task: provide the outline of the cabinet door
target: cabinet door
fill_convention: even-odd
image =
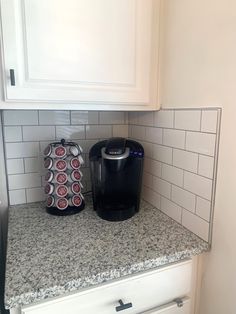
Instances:
[[[5,92],[5,99],[11,101],[25,101],[67,103],[66,109],[68,109],[68,101],[72,104],[79,104],[78,109],[99,109],[157,109],[158,75],[158,52],[160,0],[26,0],[1,0],[3,39],[3,48]],[[12,68],[12,80],[9,73]]]
[[[178,303],[173,301],[167,304],[142,313],[140,314],[190,314],[190,299],[186,297],[187,298],[182,299],[183,302],[181,306],[178,306]]]

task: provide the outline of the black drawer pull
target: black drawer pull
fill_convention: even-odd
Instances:
[[[132,303],[128,303],[124,304],[122,300],[120,300],[118,301],[120,305],[116,307],[116,312],[122,311],[132,307]]]
[[[11,86],[15,86],[15,76],[14,69],[10,69],[10,80]]]

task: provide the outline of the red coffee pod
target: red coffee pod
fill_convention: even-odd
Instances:
[[[64,172],[60,172],[56,174],[55,179],[56,183],[61,184],[65,184],[67,182],[68,178],[66,173]]]
[[[52,147],[50,143],[44,150],[44,152],[43,152],[45,157],[51,156],[50,155],[52,152]]]
[[[74,182],[71,186],[71,189],[72,193],[77,194],[79,194],[81,191],[81,187],[79,183],[78,182]]]
[[[73,205],[77,207],[79,207],[82,203],[82,199],[80,195],[75,195],[71,198],[73,199],[71,200]]]
[[[66,185],[59,185],[56,187],[56,191],[55,191],[57,196],[60,197],[65,197],[68,193],[68,189]]]
[[[63,158],[66,154],[66,148],[62,146],[59,146],[55,148],[54,153],[56,157]]]
[[[45,181],[50,182],[52,182],[54,175],[52,171],[50,171],[46,173],[45,177]]]
[[[49,157],[45,159],[44,162],[44,167],[47,169],[51,169],[53,164],[52,158]]]
[[[47,194],[52,194],[54,190],[54,185],[49,183],[47,183],[44,189],[46,195]]]
[[[57,199],[56,203],[56,207],[60,210],[65,210],[68,206],[68,200],[65,198],[60,198],[58,199]]]
[[[71,179],[74,181],[80,181],[82,177],[82,173],[78,170],[74,170],[71,174]]]
[[[58,171],[65,171],[67,167],[67,164],[65,160],[59,159],[61,160],[57,160],[55,163],[55,169]]]
[[[77,158],[73,158],[70,160],[70,164],[71,168],[75,169],[75,170],[79,169],[80,165],[81,165],[79,159]]]
[[[46,203],[47,207],[52,207],[54,205],[55,201],[54,197],[52,196],[48,196]]]

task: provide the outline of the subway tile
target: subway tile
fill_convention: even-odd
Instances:
[[[182,150],[174,149],[173,152],[173,165],[177,167],[181,168],[188,171],[197,173],[198,167],[198,154],[189,152]]]
[[[26,196],[25,189],[19,189],[21,190],[17,190],[9,191],[9,197],[10,205],[15,205],[22,204],[26,203]]]
[[[123,112],[104,111],[103,111],[101,112],[99,112],[99,118],[100,124],[124,124],[125,122],[125,113]]]
[[[183,170],[177,168],[166,164],[163,164],[162,167],[162,179],[163,179],[169,182],[179,186],[182,187],[183,185],[183,174],[184,176]]]
[[[139,123],[138,119],[139,115],[139,112],[129,112],[128,114],[128,118],[129,124],[133,125],[134,123],[135,125]]]
[[[211,179],[213,178],[214,166],[214,159],[215,158],[202,155],[199,155],[199,167],[198,171],[199,175],[201,175],[207,177]]]
[[[172,164],[172,148],[163,146],[161,145],[153,145],[153,158],[156,160],[167,163],[168,164]]]
[[[205,220],[210,221],[211,209],[211,202],[206,200],[199,197],[197,197],[196,208],[196,214]]]
[[[166,197],[161,197],[161,211],[163,212],[170,217],[176,221],[180,223],[181,222],[181,218],[182,208],[171,201],[165,198]]]
[[[197,235],[201,238],[206,241],[208,241],[209,229],[209,223],[208,223],[202,219],[195,215],[184,209],[183,208],[182,219],[182,225]]]
[[[21,142],[23,143],[6,143],[6,157],[10,159],[13,158],[34,157],[35,157],[39,155],[39,143],[37,142],[29,142],[25,143]]]
[[[32,141],[55,140],[55,127],[53,126],[23,126],[23,140],[26,141]]]
[[[173,128],[174,126],[174,110],[161,110],[154,113],[154,125],[157,127]]]
[[[154,112],[139,112],[138,115],[138,123],[139,125],[148,126],[153,126],[154,124]]]
[[[203,110],[202,112],[202,116],[201,131],[203,132],[216,133],[217,129],[217,128],[218,110]]]
[[[164,145],[176,148],[180,148],[184,149],[185,147],[185,131],[178,130],[164,129],[163,132],[163,145]]]
[[[22,130],[20,126],[12,126],[14,127],[9,126],[8,127],[4,127],[4,141],[7,142],[21,142],[22,140]]]
[[[25,173],[24,172],[24,164],[23,159],[9,159],[5,162],[7,162],[7,173],[8,175],[13,174]]]
[[[37,187],[39,188],[34,188],[26,189],[26,197],[27,203],[31,203],[36,202],[45,201],[46,198],[43,187]]]
[[[93,139],[110,138],[112,135],[112,126],[108,125],[87,125],[86,128],[86,139]]]
[[[81,139],[85,139],[85,126],[56,126],[56,139],[61,140],[61,139],[72,140]]]
[[[189,192],[178,187],[173,185],[172,188],[171,198],[173,202],[174,202],[188,210],[192,212],[196,212],[195,211],[196,198],[195,195]]]
[[[146,140],[146,128],[143,126],[132,126],[131,129],[131,137],[137,140]]]
[[[38,157],[34,158],[24,158],[25,172],[25,173],[29,173],[38,172],[40,171],[40,160],[41,162],[40,158],[36,158]]]
[[[122,137],[127,138],[128,136],[128,125],[113,125],[113,137]]]
[[[70,111],[62,111],[46,110],[42,110],[40,111],[39,112],[39,124],[42,125],[69,125],[70,123]]]
[[[144,170],[149,173],[153,174],[155,176],[161,177],[162,163],[155,160],[149,158],[145,158],[144,163]]]
[[[98,142],[97,140],[91,140],[85,139],[87,140],[82,140],[76,141],[81,147],[83,151],[83,154],[89,153],[90,150],[92,146]]]
[[[143,175],[143,182],[144,186],[151,188],[153,187],[153,177],[150,173],[144,172]]]
[[[31,173],[29,174],[22,174],[10,175],[8,176],[9,190],[15,190],[25,188],[41,187],[41,178],[39,174],[35,173]]]
[[[171,184],[157,177],[153,177],[153,190],[154,190],[163,196],[164,196],[170,199],[171,193]]]
[[[142,146],[143,146],[144,150],[145,157],[149,157],[152,158],[153,154],[153,144],[151,143],[140,141],[139,141]]]
[[[38,111],[34,110],[5,110],[4,109],[3,114],[4,125],[38,125]]]
[[[175,113],[175,128],[178,129],[189,130],[196,131],[200,131],[201,119],[201,111],[199,110],[176,110]]]
[[[71,124],[73,125],[77,125],[94,124],[98,124],[99,122],[99,113],[96,111],[71,111]]]
[[[186,150],[188,150],[194,152],[211,156],[214,156],[215,150],[215,146],[216,136],[213,134],[202,133],[194,132],[187,132],[186,141]]]
[[[207,199],[207,200],[211,200],[212,186],[212,180],[187,172],[185,172],[184,175],[184,188],[189,191],[197,195]]]
[[[156,208],[160,209],[161,200],[161,196],[157,193],[153,191],[153,190],[149,188],[144,186],[143,188],[142,195],[143,199],[152,205]]]
[[[162,130],[161,128],[147,127],[146,128],[146,139],[149,143],[150,142],[157,144],[162,144]]]

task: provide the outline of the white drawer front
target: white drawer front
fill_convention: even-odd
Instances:
[[[142,314],[190,314],[190,299],[188,298],[184,298],[183,301],[183,306],[179,307],[177,306],[176,302],[171,302],[167,304],[151,310],[141,313]]]
[[[191,260],[183,263],[173,265],[156,270],[144,273],[140,275],[127,277],[124,279],[118,280],[108,284],[101,285],[95,288],[85,290],[75,294],[55,299],[35,305],[26,307],[22,310],[24,314],[63,314],[67,313],[74,314],[90,314],[94,313],[99,314],[107,314],[116,313],[116,307],[119,306],[118,300],[122,300],[125,304],[132,302],[132,307],[120,312],[121,313],[130,314],[143,312],[169,302],[178,297],[188,295],[191,288],[191,277],[192,265]],[[177,312],[178,314],[183,312]]]

